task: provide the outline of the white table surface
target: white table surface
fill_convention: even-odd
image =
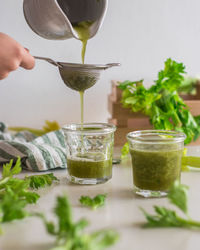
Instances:
[[[71,202],[73,209],[73,215],[75,221],[83,217],[88,219],[91,223],[87,230],[96,230],[104,228],[112,228],[118,231],[120,235],[120,239],[114,246],[108,249],[115,250],[200,250],[200,231],[184,229],[145,229],[141,228],[141,223],[145,222],[145,218],[138,207],[142,207],[152,213],[152,205],[158,205],[171,207],[166,198],[155,199],[147,199],[139,197],[133,194],[132,189],[132,174],[130,164],[130,160],[122,165],[115,165],[113,168],[113,179],[104,184],[91,186],[75,185],[69,184],[66,179],[66,170],[62,170],[54,171],[54,174],[60,179],[60,183],[47,188],[41,189],[39,193],[41,197],[36,205],[29,205],[28,210],[45,212],[50,219],[52,218],[52,210],[55,204],[56,196],[60,195],[67,194]],[[41,221],[36,218],[26,218],[26,219],[6,224],[3,225],[4,235],[0,237],[0,250],[48,250],[53,246],[54,238],[46,233],[45,229]],[[189,213],[193,219],[200,220],[200,171],[182,172],[182,183],[186,184],[190,186],[189,197]],[[94,211],[84,207],[79,204],[79,199],[81,195],[87,195],[94,196],[101,193],[107,193],[107,198],[106,205]],[[188,147],[188,155],[200,155],[200,147]],[[20,174],[22,176],[28,172]]]

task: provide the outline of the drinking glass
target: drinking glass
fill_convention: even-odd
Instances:
[[[183,151],[184,145],[184,141],[186,137],[183,133],[174,131],[156,130],[144,130],[142,131],[137,131],[129,133],[127,137],[129,144],[130,152],[132,160],[132,164],[133,180],[134,187],[133,189],[135,193],[144,197],[159,197],[166,196],[169,189],[175,180],[180,178],[181,170],[181,162]]]
[[[65,137],[67,152],[67,176],[68,180],[74,183],[81,184],[96,184],[103,183],[111,179],[112,175],[112,159],[114,139],[114,133],[117,128],[113,125],[101,123],[86,123],[82,124],[71,124],[64,126],[63,130]]]

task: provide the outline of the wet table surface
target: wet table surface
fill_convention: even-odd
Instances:
[[[200,250],[200,231],[173,228],[167,229],[142,229],[141,224],[145,222],[144,216],[139,208],[142,207],[149,212],[153,211],[153,205],[172,207],[166,198],[155,199],[147,199],[139,197],[133,194],[132,189],[132,174],[129,160],[120,165],[114,165],[113,170],[113,179],[104,184],[90,186],[74,185],[67,182],[66,177],[66,170],[62,170],[54,171],[54,174],[61,180],[58,184],[39,190],[41,197],[36,205],[30,205],[27,210],[34,211],[41,211],[51,218],[52,210],[55,204],[56,197],[59,195],[67,194],[73,208],[73,216],[75,221],[81,218],[87,218],[90,222],[89,231],[97,230],[105,228],[111,228],[117,230],[120,235],[120,240],[114,246],[108,249],[115,250],[129,250],[133,249],[138,250]],[[26,219],[2,225],[5,234],[0,237],[0,250],[48,250],[53,246],[54,238],[46,233],[45,229],[41,221],[36,218],[26,218]],[[182,173],[182,183],[189,185],[189,214],[196,220],[200,220],[200,171],[196,170]],[[106,205],[94,211],[84,207],[79,204],[79,199],[81,195],[86,195],[93,196],[104,193],[107,193],[107,198]],[[200,156],[200,147],[194,146],[188,148],[188,155]],[[28,172],[24,172],[20,175],[23,177]]]

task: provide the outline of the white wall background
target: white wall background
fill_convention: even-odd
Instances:
[[[109,116],[107,109],[107,96],[110,92],[110,79],[124,80],[128,79],[133,80],[144,78],[149,85],[156,76],[158,71],[163,67],[163,63],[166,58],[170,57],[184,63],[187,67],[187,72],[191,75],[196,75],[200,73],[200,0],[109,0],[109,6],[106,18],[102,27],[97,36],[89,41],[86,57],[86,63],[98,63],[121,62],[122,66],[104,72],[100,81],[92,88],[85,93],[85,121],[93,121],[102,122],[106,121]],[[52,120],[56,120],[62,125],[67,123],[80,121],[79,94],[65,87],[56,68],[48,63],[37,61],[36,66],[32,71],[19,70],[10,74],[8,78],[0,82],[0,120],[5,122],[10,125],[23,125],[35,127],[41,127],[45,119]],[[38,36],[30,30],[23,17],[22,4],[22,0],[1,0],[0,7],[0,31],[8,34],[14,38],[30,50],[33,55],[47,56],[59,60],[71,62],[80,62],[80,57],[81,43],[74,39],[62,41],[54,41],[46,40]]]

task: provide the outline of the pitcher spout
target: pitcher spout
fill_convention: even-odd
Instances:
[[[30,27],[35,33],[44,38],[54,40],[60,40],[72,38],[80,39],[79,35],[75,28],[79,24],[85,22],[90,22],[89,31],[89,39],[95,36],[101,26],[105,16],[107,10],[108,0],[44,0],[24,0],[23,5],[24,14],[26,21]]]

